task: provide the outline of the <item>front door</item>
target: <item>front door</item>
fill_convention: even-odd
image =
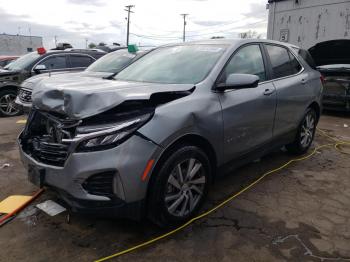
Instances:
[[[262,54],[260,44],[250,44],[239,49],[233,56],[226,66],[219,79],[219,83],[225,82],[228,75],[236,73],[247,74],[251,74],[259,76],[260,80],[258,87],[244,89],[228,90],[222,93],[218,93],[222,108],[224,125],[224,148],[225,160],[228,161],[233,158],[238,157],[247,153],[270,141],[272,137],[276,103],[276,95],[275,88],[272,82],[267,80],[264,60]]]

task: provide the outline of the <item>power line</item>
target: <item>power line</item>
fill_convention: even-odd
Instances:
[[[189,37],[192,37],[201,36],[215,34],[219,33],[223,33],[228,32],[235,29],[239,29],[245,27],[254,25],[258,24],[262,22],[266,22],[265,20],[261,20],[250,24],[246,24],[244,25],[231,28],[230,28],[223,30],[218,31],[209,33],[198,34],[194,35],[189,35]]]
[[[130,45],[129,44],[129,33],[130,17],[130,13],[134,13],[135,12],[131,11],[131,8],[136,7],[133,5],[127,5],[125,10],[126,11],[128,12],[127,21],[127,35],[126,46]]]
[[[259,21],[241,26],[233,27],[223,30],[216,31],[214,32],[204,33],[192,35],[188,35],[187,37],[193,37],[210,35],[214,35],[220,33],[233,33],[232,30],[238,29],[244,27],[251,26],[265,21],[266,20],[261,20]],[[129,33],[135,36],[140,37],[147,39],[156,40],[164,40],[162,41],[171,40],[178,40],[182,38],[178,37],[171,37],[163,35],[164,36],[158,35],[145,35],[141,34]]]
[[[265,20],[261,20],[253,23],[247,24],[240,26],[231,27],[224,29],[210,32],[200,33],[200,31],[204,31],[209,29],[205,29],[198,31],[186,31],[186,33],[191,32],[199,32],[196,34],[190,35],[186,35],[189,37],[193,37],[209,35],[220,33],[228,33],[232,31],[233,30],[258,24],[263,22],[267,22]],[[151,39],[180,39],[177,37],[173,37],[171,36],[176,34],[166,34],[162,35],[148,34],[139,34],[135,33],[137,34],[132,34],[139,37],[143,37]],[[230,24],[239,22],[241,21],[233,21],[235,22],[231,22]],[[135,26],[139,29],[142,30],[139,26]],[[178,31],[176,31],[176,33],[181,33]],[[229,24],[228,22],[227,26]]]
[[[130,35],[134,35],[135,36],[144,38],[148,39],[161,40],[178,40],[183,38],[180,37],[160,37],[149,35],[144,35],[132,33],[130,33]]]

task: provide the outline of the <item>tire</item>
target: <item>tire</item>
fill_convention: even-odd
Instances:
[[[211,177],[212,169],[208,157],[203,150],[196,146],[188,145],[181,145],[171,150],[165,159],[161,163],[150,186],[149,190],[150,194],[148,199],[149,215],[150,219],[156,224],[162,227],[171,227],[185,222],[195,215],[200,208],[207,195]],[[187,172],[190,168],[191,172]]]
[[[313,141],[316,129],[317,121],[317,116],[316,111],[312,108],[308,108],[298,128],[296,136],[294,141],[290,144],[286,145],[286,149],[291,153],[294,154],[299,155],[303,154],[308,151]]]
[[[16,106],[14,102],[16,98],[17,94],[18,93],[14,90],[4,89],[6,90],[0,90],[0,117],[6,117],[17,116],[22,114],[22,110],[17,106]]]

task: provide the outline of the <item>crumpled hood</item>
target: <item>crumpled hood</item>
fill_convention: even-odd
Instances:
[[[12,76],[16,75],[20,73],[20,71],[12,71],[8,70],[0,69],[0,79],[5,77]]]
[[[85,71],[75,72],[63,71],[61,72],[56,72],[41,74],[31,77],[26,80],[27,82],[36,83],[44,79],[51,77],[58,81],[63,78],[67,79],[72,80],[78,77],[98,77],[103,78],[103,77],[111,75],[113,73],[99,72],[95,72]]]
[[[162,84],[118,81],[95,78],[84,79],[80,77],[79,81],[74,81],[66,76],[66,77],[47,78],[42,81],[34,88],[32,98],[33,102],[33,106],[43,111],[54,112],[64,115],[71,119],[81,119],[102,113],[126,101],[135,100],[146,100],[150,99],[151,95],[158,93],[168,93],[186,91],[193,89],[194,85],[190,84]]]

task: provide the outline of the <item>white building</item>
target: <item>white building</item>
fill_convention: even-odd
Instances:
[[[318,43],[331,40],[344,39],[350,39],[350,0],[269,0],[268,6],[269,10],[268,29],[267,38],[275,40],[287,42],[300,46],[306,50]]]
[[[34,51],[39,47],[43,47],[43,41],[42,37],[36,36],[13,35],[6,34],[0,34],[0,55],[21,55]]]

